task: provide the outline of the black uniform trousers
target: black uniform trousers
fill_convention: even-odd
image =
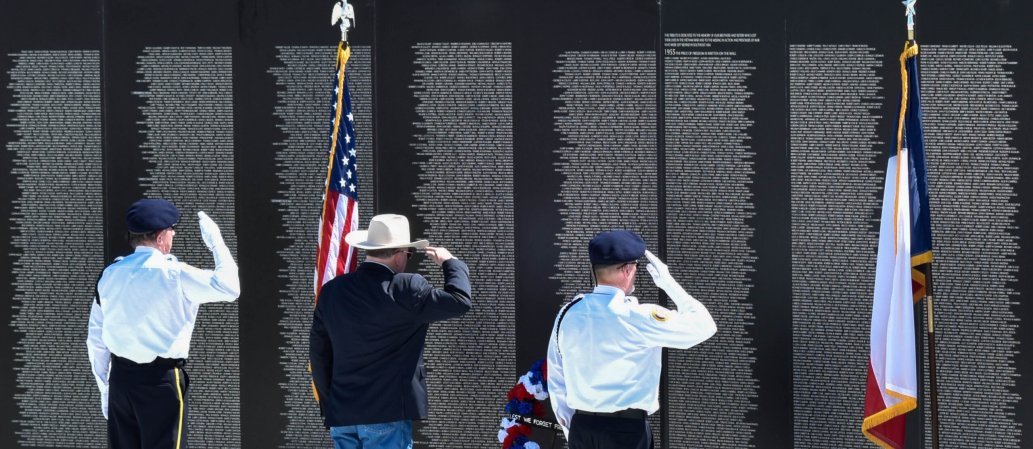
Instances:
[[[646,420],[644,411],[639,411],[641,416],[629,416],[637,414],[632,413],[610,414],[590,414],[580,411],[576,411],[571,420],[568,445],[569,449],[653,449],[653,441],[649,424]]]
[[[141,364],[113,355],[109,378],[108,433],[111,449],[187,449],[187,396],[189,380],[183,368],[185,361],[181,359],[167,359],[159,358],[153,362]]]

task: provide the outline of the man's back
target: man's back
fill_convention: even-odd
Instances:
[[[629,408],[639,408],[653,414],[660,406],[655,397],[661,369],[662,349],[639,330],[651,326],[650,305],[639,305],[636,299],[613,287],[597,286],[594,290],[568,309],[562,321],[562,328],[557,330],[557,353],[562,355],[565,380],[567,384],[567,401],[574,409],[613,412]],[[592,342],[588,348],[584,342]],[[627,373],[637,373],[633,377]]]
[[[147,247],[140,247],[132,254],[112,264],[106,269],[97,286],[104,317],[104,327],[102,335],[109,350],[120,356],[142,363],[150,362],[155,356],[168,356],[175,346],[176,356],[185,358],[192,333],[182,331],[183,324],[195,320],[200,305],[186,300],[180,292],[179,279],[179,262],[172,256]]]
[[[229,287],[218,281],[213,282],[214,273],[209,270],[201,270],[180,262],[176,257],[145,246],[140,246],[131,254],[116,261],[105,269],[97,287],[98,299],[103,315],[101,338],[110,352],[138,363],[148,363],[156,357],[175,358],[187,358],[195,321],[201,304],[205,302],[237,300],[239,288]]]
[[[422,419],[427,417],[426,375],[422,357],[423,347],[429,323],[454,317],[466,312],[471,306],[470,284],[467,265],[456,259],[451,259],[442,266],[446,283],[443,289],[434,289],[420,274],[394,273],[387,266],[369,262],[361,264],[355,272],[336,277],[322,288],[314,317],[311,339],[313,376],[321,399],[327,426],[335,426],[388,422],[406,419]]]

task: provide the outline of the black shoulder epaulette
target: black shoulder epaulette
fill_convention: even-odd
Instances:
[[[584,298],[583,294],[574,297],[561,311],[556,323],[555,330],[556,347],[557,353],[560,353],[559,342],[559,332],[562,321],[566,314],[572,306]]]
[[[105,266],[101,271],[97,278],[96,282],[94,283],[95,289],[95,301],[98,306],[100,305],[99,292],[99,282],[102,277],[105,270],[110,266],[120,261],[125,257],[119,256],[114,261],[109,264],[105,265]]]
[[[94,284],[95,288],[95,302],[98,306],[100,305],[99,292],[99,282],[103,275],[103,269]]]

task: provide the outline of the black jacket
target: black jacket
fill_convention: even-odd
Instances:
[[[434,289],[425,278],[417,274],[403,273],[394,274],[388,267],[375,263],[363,263],[353,272],[339,276],[324,285],[320,291],[310,334],[310,358],[313,378],[327,427],[379,423],[426,418],[428,405],[423,356],[424,341],[430,323],[462,315],[472,307],[468,265],[457,259],[450,259],[442,265],[445,282],[444,289]]]

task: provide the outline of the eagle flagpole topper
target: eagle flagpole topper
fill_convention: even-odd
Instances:
[[[355,27],[356,22],[356,18],[353,6],[345,0],[342,0],[335,3],[333,7],[331,19],[331,26],[339,25],[341,33],[341,41],[347,43],[348,43],[347,34],[350,29]]]
[[[914,41],[914,17],[916,13],[915,6],[916,0],[905,0],[902,2],[906,8],[908,40],[910,41]]]

